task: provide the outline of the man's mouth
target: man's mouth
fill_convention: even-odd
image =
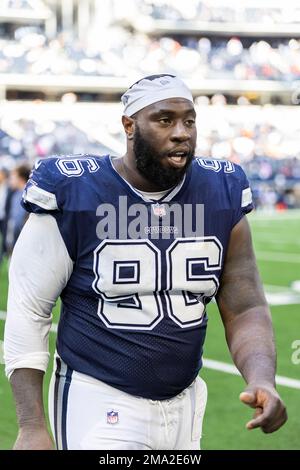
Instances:
[[[181,168],[185,166],[187,161],[188,156],[188,152],[186,151],[176,151],[178,152],[173,152],[168,155],[167,158],[170,165],[171,166],[177,168]]]

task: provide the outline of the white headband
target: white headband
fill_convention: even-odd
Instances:
[[[193,102],[192,93],[182,80],[174,76],[166,74],[155,75],[144,78],[134,84],[122,95],[121,99],[124,106],[123,114],[130,117],[138,111],[150,105],[159,101],[171,98],[184,98],[192,102]]]

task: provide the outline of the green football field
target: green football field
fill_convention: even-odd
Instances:
[[[259,430],[246,431],[245,425],[252,415],[252,410],[239,402],[239,393],[244,389],[244,381],[239,377],[223,370],[226,364],[232,364],[225,342],[223,330],[215,303],[209,306],[209,323],[204,354],[207,362],[201,373],[208,386],[208,402],[203,429],[202,449],[300,449],[300,364],[294,364],[292,360],[293,349],[292,345],[295,340],[300,340],[300,290],[292,289],[292,283],[300,278],[300,211],[292,211],[278,214],[255,213],[249,217],[253,231],[254,242],[261,275],[272,312],[278,351],[278,368],[277,373],[283,385],[278,385],[278,389],[287,406],[289,419],[285,426],[275,434],[265,435]],[[3,363],[0,367],[0,449],[10,449],[15,439],[17,430],[13,401],[9,385],[5,377]],[[7,279],[7,263],[0,266],[0,311],[6,311]],[[3,339],[4,320],[0,319],[0,340]],[[51,348],[53,352],[55,337],[51,332]],[[45,391],[45,396],[49,377],[48,370]],[[289,378],[296,379],[291,383],[285,380]]]

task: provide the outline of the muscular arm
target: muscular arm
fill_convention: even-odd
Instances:
[[[254,418],[246,425],[250,429],[260,426],[264,432],[272,432],[279,428],[287,420],[285,408],[275,388],[276,355],[271,317],[257,269],[255,257],[253,250],[249,226],[246,216],[233,229],[231,235],[220,286],[217,296],[217,301],[224,326],[227,342],[234,361],[248,385],[240,397],[242,401],[256,409]]]
[[[16,450],[49,450],[53,449],[53,443],[47,429],[43,403],[43,380],[44,372],[36,369],[27,369],[16,369],[13,373],[10,380],[16,404],[16,410],[19,428],[19,433],[14,448]]]
[[[73,264],[68,254],[54,218],[50,215],[31,215],[24,228],[17,242],[12,256],[9,273],[9,290],[4,342],[6,373],[10,380],[16,404],[16,409],[19,426],[19,433],[14,449],[49,449],[52,445],[46,428],[42,395],[43,376],[48,364],[49,357],[48,346],[48,338],[52,319],[51,312],[56,301],[71,275]]]

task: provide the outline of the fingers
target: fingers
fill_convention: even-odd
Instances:
[[[246,428],[250,430],[260,427],[264,433],[269,433],[274,432],[282,426],[287,421],[287,415],[285,407],[275,389],[272,391],[259,389],[255,391],[247,390],[240,394],[240,400],[244,403],[253,408],[256,408],[253,419],[246,424]]]
[[[281,406],[277,409],[277,413],[274,415],[273,419],[269,419],[266,424],[262,424],[261,428],[264,433],[271,433],[275,431],[281,427],[287,420],[287,413],[285,407],[281,401]]]
[[[239,397],[242,402],[251,407],[254,408],[256,407],[256,394],[251,391],[245,391],[241,393]]]
[[[287,414],[285,409],[278,409],[275,413],[271,415],[261,410],[260,414],[252,420],[248,422],[246,426],[248,430],[254,429],[260,427],[264,433],[271,433],[275,431],[281,427],[287,420]]]
[[[254,414],[253,419],[249,421],[246,425],[246,428],[250,430],[258,426],[255,426],[256,422],[256,418],[258,418],[263,413],[263,409],[261,407],[257,407]]]
[[[248,423],[249,425],[248,429],[253,429],[258,427],[262,427],[268,426],[270,420],[271,420],[275,417],[277,410],[277,397],[263,397],[265,398],[261,401],[260,406],[261,412],[253,419]]]

